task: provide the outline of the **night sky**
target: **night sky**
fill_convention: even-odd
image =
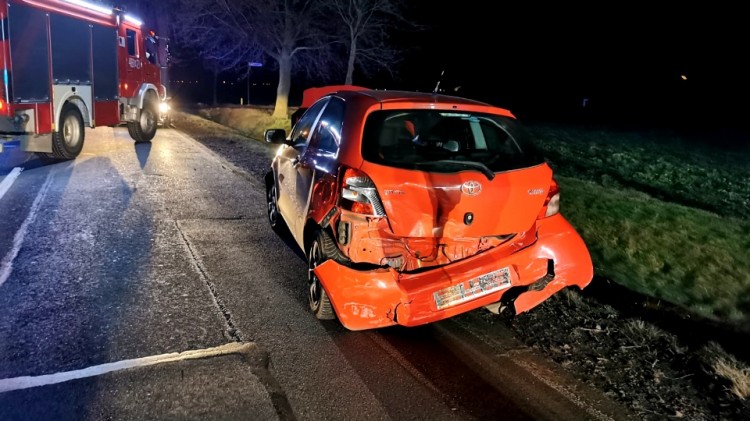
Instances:
[[[427,28],[418,31],[393,33],[393,37],[406,52],[395,79],[386,74],[367,79],[355,76],[355,84],[385,89],[433,90],[442,70],[446,70],[440,86],[448,93],[469,97],[509,108],[520,117],[532,119],[589,119],[639,125],[720,125],[742,126],[750,109],[750,66],[746,64],[750,29],[738,5],[716,7],[709,3],[663,5],[607,2],[585,8],[566,4],[493,2],[470,0],[446,3],[429,0],[411,0],[408,19]],[[253,82],[273,82],[265,90],[266,95],[275,93],[275,72],[256,71]],[[319,82],[295,79],[292,106],[303,87]],[[256,98],[264,96],[259,86]]]
[[[583,99],[588,98],[586,111],[621,120],[655,122],[665,119],[678,123],[703,117],[736,122],[745,121],[750,108],[745,99],[750,97],[750,66],[746,64],[750,29],[737,6],[712,9],[704,3],[692,8],[684,4],[672,7],[648,8],[629,2],[618,6],[610,1],[597,8],[575,9],[561,3],[551,8],[547,5],[503,3],[501,12],[488,10],[484,2],[469,0],[458,2],[462,7],[430,9],[430,1],[417,1],[419,11],[428,11],[435,30],[422,34],[422,50],[405,63],[404,82],[410,84],[431,73],[429,79],[436,79],[443,67],[446,71],[447,88],[461,87],[457,93],[508,107],[519,113],[539,118],[573,115],[581,111]]]

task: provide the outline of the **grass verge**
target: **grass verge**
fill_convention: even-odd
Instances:
[[[684,306],[704,316],[738,322],[747,320],[750,313],[750,262],[747,258],[747,252],[750,248],[750,221],[726,218],[705,211],[659,200],[634,190],[603,187],[593,182],[566,177],[557,177],[562,189],[562,212],[582,235],[592,256],[596,272],[634,290]]]
[[[530,132],[551,163],[557,174],[593,181],[608,187],[637,189],[658,198],[703,209],[728,217],[750,219],[750,174],[747,163],[750,148],[748,143],[730,144],[729,135],[707,135],[698,140],[682,137],[668,131],[650,132],[616,130],[592,127],[566,126],[537,124],[529,126]]]
[[[268,108],[248,107],[214,107],[212,108],[202,108],[197,110],[197,114],[207,119],[232,128],[247,136],[257,140],[262,140],[266,129],[273,128],[282,128],[289,132],[290,130],[290,118],[276,118],[272,116],[272,109]],[[295,110],[290,108],[289,115]]]

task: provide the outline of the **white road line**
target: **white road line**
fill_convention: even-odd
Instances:
[[[255,348],[255,343],[239,343],[234,342],[212,348],[171,353],[126,360],[89,367],[77,370],[37,376],[27,376],[4,379],[0,379],[0,393],[11,391],[55,384],[77,379],[92,377],[112,372],[131,368],[144,367],[159,364],[179,361],[205,358],[231,354],[245,353]]]
[[[0,184],[0,200],[9,189],[13,183],[18,177],[23,169],[19,167],[15,167],[3,180]]]
[[[52,182],[52,172],[50,171],[42,187],[39,191],[32,205],[28,215],[16,233],[13,240],[13,247],[4,258],[0,262],[0,287],[8,278],[12,271],[14,260],[17,256],[23,243],[29,225],[33,222],[40,207],[42,200],[46,195]]]

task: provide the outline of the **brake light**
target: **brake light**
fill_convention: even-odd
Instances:
[[[373,214],[373,210],[372,206],[368,203],[352,202],[349,210],[353,212],[362,214],[366,214],[370,215]]]
[[[370,178],[363,172],[352,168],[346,168],[343,172],[341,179],[341,204],[343,208],[356,213],[382,217],[385,213],[374,184]]]
[[[558,183],[553,179],[551,183],[549,191],[544,203],[542,210],[540,211],[539,218],[543,218],[552,216],[559,213],[560,205],[560,191]]]

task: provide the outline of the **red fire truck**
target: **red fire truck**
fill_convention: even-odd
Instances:
[[[161,80],[159,62],[154,39],[141,31],[142,22],[118,9],[80,0],[0,0],[0,73],[0,152],[4,143],[18,140],[23,151],[38,152],[53,159],[73,159],[80,153],[84,142],[85,127],[112,126],[126,123],[131,137],[137,142],[150,142],[156,132],[160,103],[166,99],[166,88]]]

